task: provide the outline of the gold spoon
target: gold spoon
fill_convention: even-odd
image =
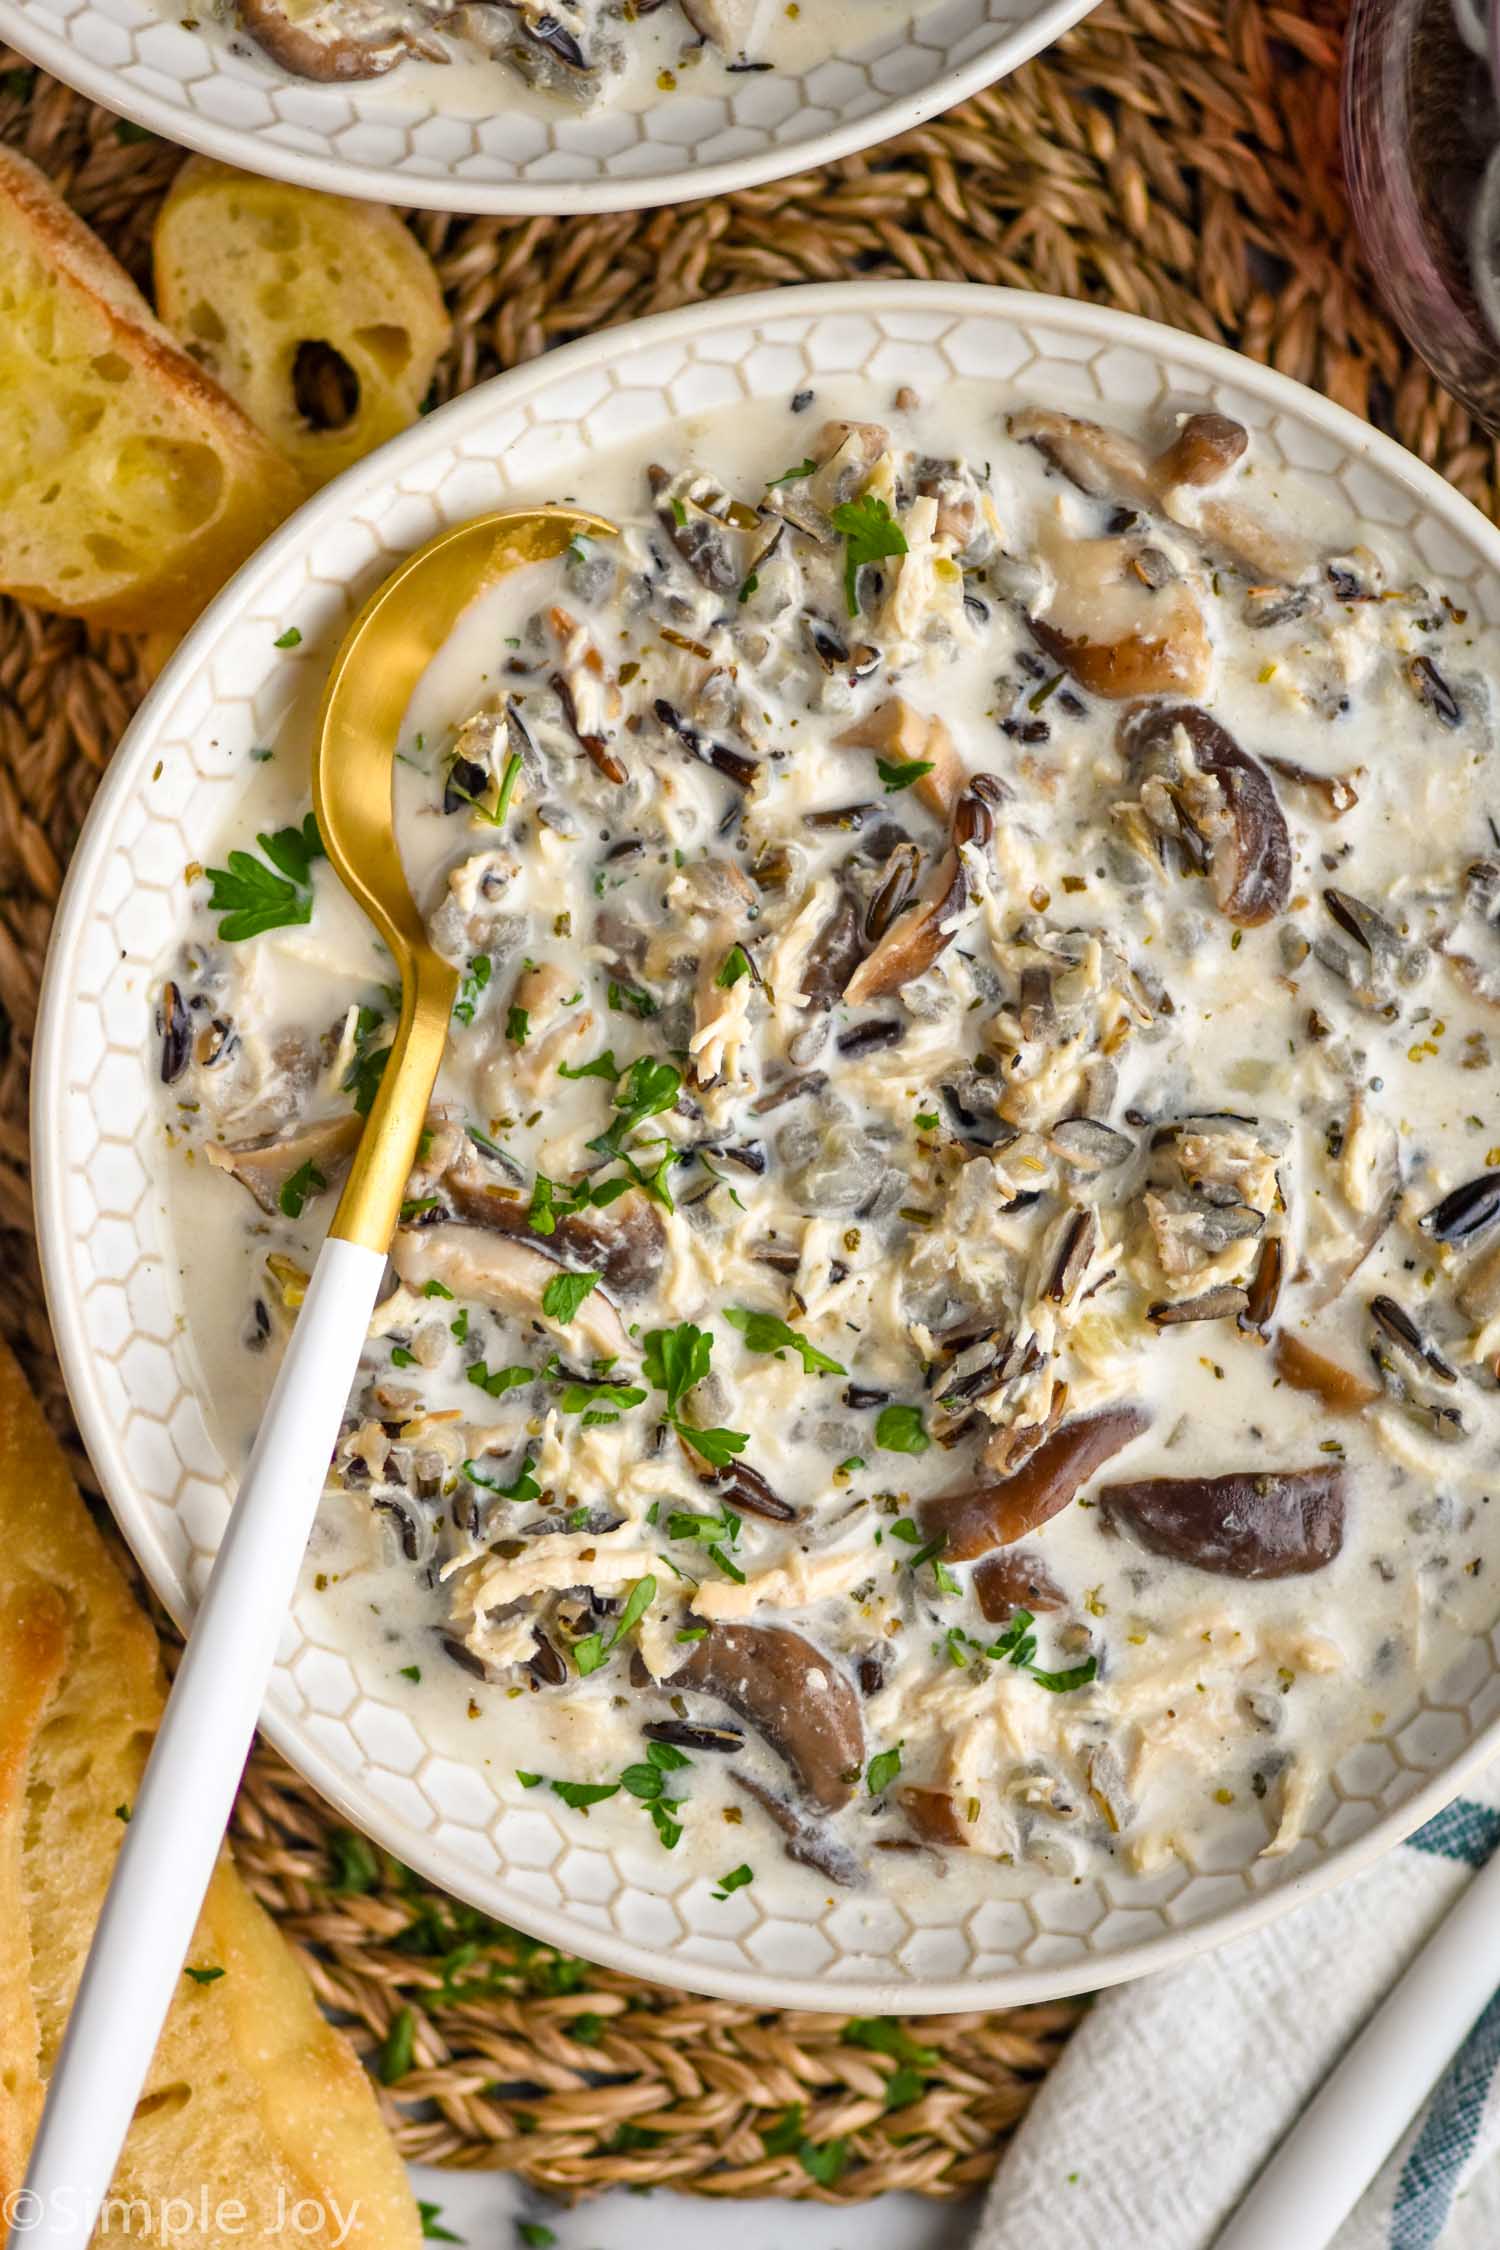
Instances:
[[[344,637],[325,689],[312,763],[314,805],[329,862],[389,948],[402,980],[400,1022],[328,1236],[322,1247],[217,1555],[128,1825],[47,2096],[27,2176],[26,2250],[63,2243],[86,2250],[147,2073],[220,1847],[363,1346],[445,1044],[458,978],[432,947],[408,887],[393,828],[394,761],[402,722],[419,679],[472,600],[516,568],[557,557],[575,536],[612,537],[616,527],[580,509],[547,507],[496,513],[442,533],[401,564],[366,603]]]

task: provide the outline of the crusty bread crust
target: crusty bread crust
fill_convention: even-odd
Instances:
[[[18,2187],[41,2098],[165,1694],[156,1638],[110,1559],[12,1355],[0,1345],[0,2197]],[[249,2215],[234,2239],[249,2250],[286,2250],[288,2208],[300,2200],[322,2207],[323,2226],[289,2238],[331,2250],[352,2207],[346,2250],[417,2250],[419,2216],[368,2082],[351,2050],[318,2013],[303,1971],[224,1853],[187,1957],[192,1966],[224,1971],[203,1985],[185,1978],[160,2043],[113,2192],[128,2201],[185,2197],[209,2212],[236,2201]],[[195,2221],[174,2238],[183,2250],[208,2250],[222,2238]]]
[[[172,337],[124,272],[36,167],[12,149],[0,148],[0,305],[5,305],[5,276],[21,292],[29,260],[38,259],[51,284],[54,325],[76,348],[55,363],[15,357],[8,376],[13,389],[0,430],[0,587],[24,599],[127,630],[182,629],[246,556],[297,503],[300,481],[254,424]],[[206,520],[162,533],[144,524],[139,555],[90,550],[89,535],[99,527],[99,487],[89,483],[134,432],[163,447],[206,447],[220,466],[223,486]],[[82,428],[67,488],[54,497],[28,484],[29,461],[4,458],[6,444],[23,445],[26,407],[54,402],[27,398],[28,384],[52,386],[70,383],[97,420]],[[90,361],[111,354],[109,376],[90,375]],[[22,336],[17,307],[7,309],[14,337]]]

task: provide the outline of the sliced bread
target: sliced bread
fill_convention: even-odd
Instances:
[[[0,2204],[17,2189],[72,1997],[164,1699],[158,1645],[75,1490],[65,1461],[11,1354],[0,1344]],[[215,2214],[239,2204],[247,2215],[232,2227],[238,2250],[285,2250],[289,2238],[317,2249],[418,2250],[421,2223],[404,2174],[356,2055],[320,2015],[304,1973],[224,1852],[187,1957],[198,1978],[184,1976],[114,2181],[114,2196],[157,2213],[173,2197],[178,2250],[223,2250]]]
[[[182,167],[158,215],[153,244],[156,299],[161,316],[295,467],[311,490],[415,421],[451,331],[434,269],[412,234],[391,210],[241,173],[199,156]]]
[[[302,495],[298,478],[253,423],[162,326],[127,276],[34,166],[10,149],[0,152],[0,591],[122,630],[181,630]]]

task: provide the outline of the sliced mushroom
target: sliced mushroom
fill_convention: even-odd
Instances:
[[[1321,1354],[1284,1329],[1277,1334],[1272,1350],[1272,1365],[1277,1375],[1294,1388],[1315,1395],[1333,1412],[1357,1412],[1380,1400],[1381,1388],[1340,1363]]]
[[[363,1119],[350,1112],[302,1126],[288,1138],[244,1144],[206,1143],[204,1152],[212,1166],[229,1173],[247,1188],[263,1211],[277,1213],[281,1191],[304,1166],[311,1165],[329,1188],[342,1178],[362,1131]]]
[[[1198,501],[1186,524],[1177,497],[1186,489],[1200,491],[1221,481],[1245,454],[1249,438],[1242,425],[1215,411],[1188,415],[1163,451],[1153,458],[1145,446],[1116,430],[1048,408],[1033,408],[1011,418],[1010,434],[1036,445],[1063,474],[1091,496],[1162,509],[1181,527],[1194,531],[1202,542],[1263,578],[1284,583],[1298,577],[1310,558],[1273,527],[1232,498],[1209,495]]]
[[[850,1006],[889,995],[922,974],[952,941],[955,931],[950,927],[969,900],[971,878],[962,847],[969,843],[987,847],[994,834],[994,810],[1004,797],[1003,785],[990,775],[972,776],[954,806],[950,848],[939,867],[930,897],[894,920],[848,982],[843,997]]]
[[[463,1150],[440,1176],[439,1184],[454,1212],[473,1225],[513,1237],[526,1237],[542,1255],[600,1271],[607,1291],[625,1298],[643,1295],[659,1279],[666,1251],[666,1232],[658,1208],[642,1190],[632,1187],[610,1204],[559,1218],[551,1235],[540,1235],[531,1225],[528,1205],[513,1189],[487,1178],[466,1139]]]
[[[432,18],[426,11],[381,0],[240,0],[239,17],[245,29],[267,55],[293,75],[325,83],[370,79],[385,74],[412,52]]]
[[[1039,1556],[1026,1549],[1003,1549],[983,1557],[975,1566],[972,1576],[973,1589],[982,1614],[989,1623],[1003,1623],[1018,1609],[1040,1614],[1064,1609],[1068,1599]]]
[[[1320,797],[1332,819],[1340,819],[1357,806],[1359,799],[1356,783],[1365,779],[1366,769],[1358,766],[1347,772],[1318,772],[1286,757],[1266,755],[1264,763],[1277,776],[1291,785]]]
[[[1046,1438],[1015,1473],[995,1483],[966,1485],[928,1498],[918,1505],[917,1515],[926,1540],[944,1536],[943,1559],[949,1562],[964,1562],[1020,1540],[1065,1508],[1104,1462],[1147,1429],[1151,1417],[1133,1406],[1114,1406],[1063,1424]]]
[[[899,695],[888,697],[834,739],[837,747],[866,748],[896,763],[928,762],[932,769],[913,784],[912,793],[945,823],[950,821],[966,775],[946,723],[939,716],[920,714]]]
[[[802,1793],[823,1811],[836,1811],[850,1800],[864,1762],[863,1724],[857,1692],[835,1661],[797,1633],[783,1628],[721,1623],[712,1625],[668,1682],[673,1692],[697,1690],[723,1701],[749,1723],[789,1767]]]
[[[1190,588],[1176,577],[1163,583],[1143,541],[1133,538],[1070,539],[1044,530],[1040,542],[1052,570],[1053,584],[1046,612],[1028,618],[1038,643],[1086,689],[1110,701],[1169,694],[1198,697],[1207,692],[1212,672],[1212,650],[1201,606]]]
[[[961,1848],[969,1846],[970,1835],[951,1794],[945,1789],[923,1785],[908,1785],[897,1791],[897,1801],[915,1834],[923,1843],[940,1848]]]
[[[543,1290],[559,1273],[559,1263],[525,1241],[487,1229],[455,1224],[399,1229],[391,1245],[391,1259],[401,1280],[419,1291],[428,1280],[437,1280],[461,1300],[487,1305],[498,1312],[546,1321],[542,1306]],[[568,1324],[550,1324],[600,1357],[623,1357],[633,1361],[636,1356],[614,1303],[596,1286]]]
[[[1188,821],[1208,850],[1216,899],[1221,911],[1238,926],[1259,926],[1285,910],[1291,889],[1293,854],[1286,822],[1269,776],[1206,711],[1190,703],[1140,704],[1124,714],[1116,739],[1134,782],[1157,783],[1168,792],[1179,818]]]
[[[735,1770],[730,1776],[735,1786],[764,1810],[784,1836],[787,1857],[797,1863],[811,1867],[831,1881],[849,1889],[863,1886],[866,1878],[857,1857],[819,1822],[811,1819],[751,1777]]]
[[[1124,1529],[1150,1551],[1213,1573],[1256,1581],[1309,1574],[1325,1567],[1339,1554],[1343,1535],[1346,1481],[1342,1467],[1330,1465],[1298,1471],[1236,1472],[1214,1477],[1154,1478],[1102,1487],[1098,1502],[1110,1526]]]

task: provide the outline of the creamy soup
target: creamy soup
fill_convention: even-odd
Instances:
[[[861,49],[912,19],[911,0],[838,0],[805,10],[800,0],[555,0],[334,0],[218,0],[231,26],[253,39],[264,54],[295,76],[334,83],[382,78],[399,64],[398,99],[411,72],[438,65],[431,89],[446,111],[480,118],[492,113],[498,87],[508,107],[544,119],[563,106],[644,110],[676,90],[719,97],[756,75],[803,73]]]
[[[1495,1613],[1489,1498],[1500,1433],[1500,1147],[1490,1046],[1500,990],[1500,845],[1487,812],[1494,652],[1409,553],[1309,515],[1224,416],[1184,412],[1127,433],[965,383],[930,401],[849,384],[672,428],[598,465],[576,499],[620,524],[478,601],[418,691],[399,751],[397,824],[415,896],[460,981],[448,1051],[307,1568],[336,1635],[511,1786],[551,1790],[607,1828],[746,1883],[783,1849],[837,1884],[903,1883],[906,1870],[1152,1871],[1246,1822],[1266,1854],[1288,1852],[1333,1761],[1400,1713]],[[389,963],[319,856],[300,738],[259,753],[229,832],[203,841],[190,936],[161,970],[157,1032],[189,1316],[231,1459],[242,1457],[383,1064],[394,1015]]]

